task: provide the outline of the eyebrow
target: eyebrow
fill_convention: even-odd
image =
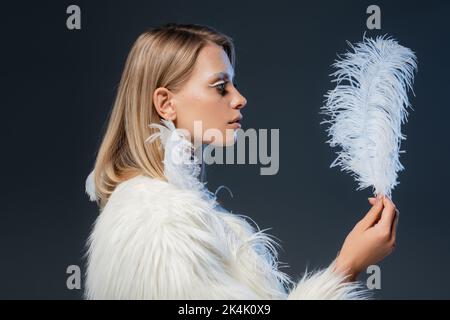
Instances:
[[[221,77],[219,78],[224,78],[228,80],[230,80],[230,75],[226,72],[219,72],[214,74],[210,77],[212,78]],[[234,79],[234,74],[233,77]]]

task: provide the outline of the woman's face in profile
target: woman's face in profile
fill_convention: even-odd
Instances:
[[[191,76],[185,84],[177,92],[173,94],[172,100],[175,108],[176,116],[174,122],[177,128],[187,129],[191,135],[203,143],[211,143],[218,146],[225,146],[232,145],[235,141],[235,137],[236,129],[240,128],[240,123],[231,123],[242,118],[241,110],[247,103],[246,98],[240,94],[233,83],[234,71],[228,57],[223,48],[215,44],[210,44],[201,49],[199,54]],[[194,131],[194,124],[195,120],[197,123]],[[201,127],[198,125],[201,120]]]

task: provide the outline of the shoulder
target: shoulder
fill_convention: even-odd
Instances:
[[[138,175],[119,184],[112,193],[103,211],[103,212],[115,209],[127,207],[134,204],[140,207],[154,203],[155,200],[165,200],[165,198],[175,196],[181,190],[178,190],[173,186],[165,181],[142,175]]]
[[[207,201],[203,201],[200,194],[191,190],[179,188],[168,182],[142,175],[140,175],[123,182],[118,185],[112,194],[108,202],[100,215],[104,217],[126,216],[129,221],[135,218],[142,220],[144,214],[146,218],[155,218],[158,216],[176,216],[190,207],[207,206]]]
[[[117,186],[106,205],[95,221],[89,242],[91,246],[101,242],[108,246],[111,239],[115,239],[119,242],[139,239],[140,244],[153,240],[163,228],[170,234],[176,234],[189,230],[193,232],[199,228],[210,231],[216,231],[222,228],[223,221],[214,213],[215,202],[204,199],[200,193],[193,190],[179,188],[167,182],[142,175],[140,175],[123,182]]]
[[[109,201],[95,223],[88,242],[86,282],[85,297],[90,298],[119,298],[126,297],[139,298],[143,297],[150,298],[169,296],[176,296],[187,284],[179,288],[178,285],[187,279],[183,273],[193,273],[203,268],[199,274],[206,274],[219,268],[219,260],[229,255],[223,242],[226,237],[225,230],[219,216],[214,214],[210,203],[191,190],[181,189],[166,182],[142,176],[138,176],[120,184],[112,194]],[[178,277],[171,280],[167,279],[166,273]],[[187,292],[178,296],[190,296]],[[153,285],[147,288],[141,287],[149,284]],[[174,288],[171,292],[168,288]]]

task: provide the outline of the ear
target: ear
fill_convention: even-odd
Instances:
[[[176,119],[176,110],[173,101],[173,94],[168,89],[163,87],[159,87],[154,91],[153,98],[153,102],[156,110],[161,117],[167,120],[172,120],[172,121]]]

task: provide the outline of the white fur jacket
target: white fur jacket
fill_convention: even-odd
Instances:
[[[277,253],[274,245],[279,245],[262,230],[257,230],[241,215],[229,212],[218,205],[215,197],[197,178],[199,171],[197,159],[192,160],[191,145],[174,127],[171,122],[163,121],[166,126],[154,124],[161,131],[152,135],[149,140],[160,138],[165,149],[164,167],[168,182],[140,175],[118,184],[96,221],[87,243],[87,264],[85,284],[85,298],[90,299],[368,299],[372,295],[358,282],[346,282],[343,276],[332,271],[335,261],[325,269],[314,272],[305,272],[302,278],[296,283],[278,269]],[[91,174],[87,181],[86,187],[92,201],[96,198]]]

